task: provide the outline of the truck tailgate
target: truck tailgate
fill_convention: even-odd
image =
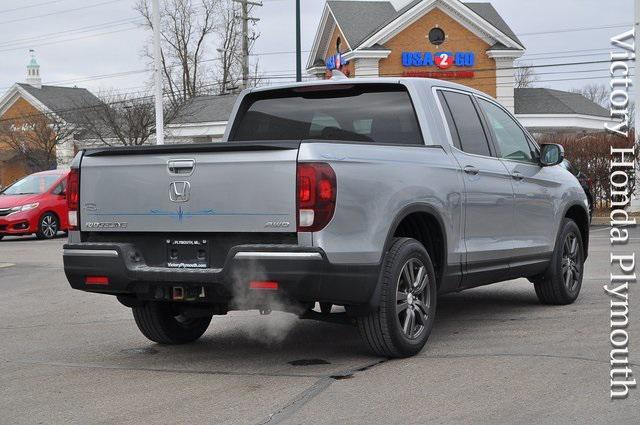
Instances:
[[[169,146],[132,149],[121,149],[88,151],[82,158],[80,176],[80,231],[138,232],[296,232],[296,165],[299,142],[279,143],[222,143],[213,145]]]

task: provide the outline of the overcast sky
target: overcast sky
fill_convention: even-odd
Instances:
[[[133,8],[134,0],[0,0],[0,91],[4,91],[14,83],[23,81],[31,47],[36,50],[44,83],[85,87],[95,92],[112,89],[130,92],[142,90],[148,84],[150,77],[148,72],[132,73],[146,68],[147,64],[140,54],[149,34],[138,26],[139,18]],[[608,60],[609,37],[631,28],[633,20],[633,0],[490,0],[493,5],[521,39],[528,49],[524,59],[533,64],[600,61]],[[269,75],[294,75],[296,57],[291,53],[273,53],[295,51],[295,0],[263,0],[264,6],[256,10],[255,15],[261,19],[257,26],[260,36],[255,51],[259,56],[262,71]],[[608,78],[608,64],[594,64],[575,67],[538,68],[538,86],[567,89],[595,82],[606,83]],[[308,51],[312,43],[325,0],[302,0],[303,50]],[[98,79],[96,76],[123,72],[123,76]],[[216,52],[213,39],[208,51]],[[303,67],[307,59],[304,52]]]

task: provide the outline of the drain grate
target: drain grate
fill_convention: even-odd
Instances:
[[[319,365],[323,365],[330,364],[330,362],[320,359],[298,359],[300,360],[296,360],[288,362],[288,364],[295,366],[304,366]]]

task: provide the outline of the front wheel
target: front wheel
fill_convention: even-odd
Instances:
[[[38,226],[38,230],[36,234],[38,239],[51,239],[55,237],[59,229],[59,221],[56,215],[52,213],[47,213],[42,216],[39,222]]]
[[[175,310],[173,305],[169,303],[157,302],[148,302],[141,306],[132,308],[135,321],[142,334],[150,340],[160,344],[172,345],[189,343],[194,341],[201,337],[207,329],[212,318],[212,315],[198,318],[187,318]]]
[[[357,318],[359,331],[372,351],[380,356],[391,357],[407,357],[417,354],[424,346],[432,330],[436,311],[437,291],[435,274],[432,262],[423,245],[416,240],[408,238],[395,238],[391,248],[385,256],[380,279],[379,309],[367,316]]]
[[[564,305],[573,303],[577,298],[581,289],[584,266],[584,247],[580,231],[574,220],[564,219],[562,223],[550,265],[544,275],[534,280],[534,287],[539,300],[542,304]]]

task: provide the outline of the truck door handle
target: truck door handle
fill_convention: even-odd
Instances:
[[[167,163],[167,167],[169,174],[174,175],[187,176],[192,174],[195,166],[195,160],[191,159],[176,159],[174,160],[169,160]]]
[[[518,181],[522,181],[524,179],[524,175],[523,175],[517,171],[512,173],[512,178]]]
[[[466,174],[473,175],[478,175],[479,171],[476,167],[468,165],[464,167],[464,171]]]

